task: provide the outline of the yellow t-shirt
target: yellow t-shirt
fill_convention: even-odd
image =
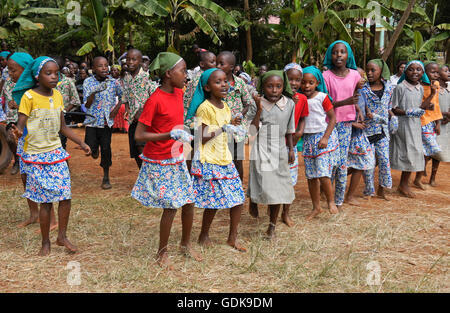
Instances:
[[[64,107],[62,95],[55,89],[53,89],[53,96],[48,97],[41,95],[30,89],[24,95],[21,100],[19,108],[19,113],[22,113],[29,117],[26,124],[27,132],[24,145],[24,151],[29,154],[37,154],[51,151],[61,147],[61,142],[58,134],[61,127],[61,113]]]
[[[205,144],[200,146],[200,161],[219,165],[229,165],[232,161],[232,157],[228,147],[228,135],[225,133],[221,133],[220,135],[210,140]],[[199,107],[196,112],[197,122],[197,127],[202,124],[209,125],[209,132],[214,131],[220,128],[224,125],[230,123],[231,119],[231,111],[227,104],[223,101],[224,108],[220,109],[215,106],[206,99]]]

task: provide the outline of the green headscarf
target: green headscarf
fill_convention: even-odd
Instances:
[[[24,69],[32,62],[33,62],[33,60],[32,56],[27,53],[21,52],[16,52],[12,54],[11,54],[9,58],[10,59],[14,61],[20,66]]]
[[[171,69],[183,59],[182,57],[174,53],[168,52],[160,52],[150,65],[148,70],[152,72],[156,71],[157,74],[161,79],[164,74],[167,71]]]
[[[28,65],[24,70],[12,91],[13,98],[17,105],[20,105],[21,98],[27,90],[34,88],[37,84],[37,80],[40,72],[43,67],[47,62],[51,61],[57,63],[54,59],[46,56],[42,56],[37,58],[30,63]]]
[[[390,78],[390,71],[388,66],[386,62],[382,59],[371,59],[373,60],[369,60],[368,63],[373,63],[377,65],[381,70],[381,77],[386,81],[388,81]]]
[[[196,113],[197,110],[200,105],[205,101],[206,97],[204,91],[204,86],[206,86],[208,82],[209,78],[213,72],[214,72],[220,69],[217,68],[212,68],[203,72],[200,78],[195,91],[187,112],[185,120],[191,119]]]
[[[276,76],[280,77],[283,81],[284,84],[283,89],[283,94],[288,97],[292,98],[293,94],[294,94],[290,86],[290,85],[286,72],[279,70],[272,70],[263,74],[259,80],[258,79],[258,83],[257,90],[259,94],[263,94],[263,85],[266,80],[270,77],[272,76]]]
[[[347,50],[348,56],[346,64],[346,67],[352,69],[357,70],[356,62],[354,56],[354,55],[350,46],[346,41],[338,40],[337,40],[330,45],[327,50],[326,53],[324,60],[323,65],[328,66],[326,67],[330,69],[334,68],[334,64],[332,62],[332,50],[335,45],[339,43],[341,43],[345,45]]]

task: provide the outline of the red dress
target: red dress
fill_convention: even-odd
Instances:
[[[127,121],[126,121],[124,117],[125,111],[125,104],[121,104],[120,108],[115,118],[114,119],[114,123],[112,127],[114,129],[119,129],[119,130],[128,132],[129,125]],[[123,83],[122,79],[119,79],[120,82],[123,88]]]

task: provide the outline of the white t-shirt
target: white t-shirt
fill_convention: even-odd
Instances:
[[[305,126],[304,133],[318,133],[323,132],[327,129],[328,124],[326,120],[327,117],[326,112],[333,108],[332,104],[327,94],[319,92],[315,97],[308,99],[308,106],[309,114],[305,118]]]
[[[397,85],[398,81],[401,78],[395,74],[391,76],[389,80],[390,83],[395,86]]]

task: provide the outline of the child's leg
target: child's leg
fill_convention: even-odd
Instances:
[[[176,214],[177,209],[164,209],[163,212],[160,223],[160,241],[158,250],[157,255],[157,261],[160,266],[168,265],[168,256],[167,247],[173,220]]]
[[[252,217],[257,218],[258,218],[259,214],[257,203],[252,202],[252,201],[250,198],[249,205],[249,212]]]
[[[42,238],[42,246],[40,251],[38,255],[41,256],[45,256],[49,254],[51,249],[50,246],[49,232],[50,226],[50,212],[52,207],[52,203],[42,203],[40,206],[39,218],[40,222],[40,226]]]
[[[277,220],[281,206],[280,204],[275,204],[277,205],[269,205],[270,215],[270,221],[268,229],[266,233],[269,238],[272,238],[275,232],[275,228],[276,226]]]
[[[193,257],[196,261],[201,261],[202,259],[198,254],[191,249],[190,240],[193,222],[194,214],[194,204],[187,204],[182,207],[182,212],[181,216],[182,222],[182,235],[180,244],[180,248],[182,252],[187,256]]]
[[[389,200],[385,194],[385,188],[392,188],[392,177],[390,164],[389,153],[389,141],[387,138],[383,138],[375,144],[375,149],[376,157],[378,164],[379,176],[378,174],[379,186],[377,192],[377,196],[385,200]]]
[[[209,246],[212,244],[211,240],[209,237],[209,230],[213,220],[217,211],[218,210],[212,209],[205,209],[203,215],[202,223],[201,232],[199,236],[198,243],[202,245]]]
[[[29,199],[27,199],[28,206],[30,211],[30,215],[29,219],[26,220],[17,226],[21,228],[37,222],[39,222],[39,215],[38,204]],[[26,179],[27,175],[25,174],[21,174],[22,184],[23,182],[24,189],[26,189]]]
[[[240,246],[237,242],[238,226],[240,222],[242,210],[242,205],[239,205],[232,208],[230,208],[230,227],[229,234],[227,242],[230,246],[238,250],[239,251],[244,252],[248,251],[244,247]]]
[[[375,169],[370,169],[363,171],[363,181],[364,179],[365,187],[363,193],[365,196],[370,197],[375,194],[374,179],[374,175]]]
[[[7,133],[7,141],[9,148],[13,154],[14,158],[14,162],[13,166],[11,170],[11,175],[14,175],[18,173],[19,171],[19,158],[16,153],[17,151],[17,145],[15,137],[13,134],[12,129],[9,129]]]
[[[72,253],[77,251],[77,249],[67,238],[66,234],[69,218],[71,207],[71,200],[64,200],[59,202],[58,213],[59,225],[58,238],[57,236],[56,244],[60,246],[64,246]]]
[[[410,190],[409,185],[409,181],[411,174],[411,172],[409,172],[403,171],[401,175],[400,184],[398,188],[398,191],[406,197],[415,198],[415,194]]]
[[[432,172],[431,172],[429,184],[433,187],[437,186],[435,181],[437,172],[439,167],[440,161],[433,158],[432,159]]]
[[[313,206],[313,210],[311,214],[307,216],[307,220],[310,220],[321,213],[322,211],[320,207],[320,195],[321,189],[324,193],[326,191],[325,190],[321,188],[319,178],[312,178],[314,179],[309,179],[307,180],[308,184],[308,187]]]
[[[110,189],[111,185],[109,179],[109,168],[111,167],[112,163],[111,140],[112,133],[110,127],[104,126],[106,127],[100,130],[100,139],[101,157],[101,161],[100,165],[103,169],[104,173],[102,184],[102,189]]]
[[[354,195],[358,186],[363,171],[361,170],[353,169],[349,187],[345,201],[346,202],[352,205],[358,205],[358,201],[357,203],[354,199]]]
[[[421,180],[425,173],[426,168],[427,164],[431,157],[427,156],[425,156],[425,164],[424,171],[418,172],[416,174],[414,182],[414,185],[423,190],[426,190],[426,187],[422,184]]]
[[[282,218],[282,222],[286,224],[289,228],[290,227],[294,226],[294,222],[293,221],[290,217],[289,214],[290,204],[283,204]]]
[[[335,214],[339,213],[338,209],[334,201],[333,200],[333,188],[331,183],[331,179],[328,177],[322,177],[318,180],[320,180],[320,184],[325,193],[328,205],[328,209],[330,210],[330,213]]]

